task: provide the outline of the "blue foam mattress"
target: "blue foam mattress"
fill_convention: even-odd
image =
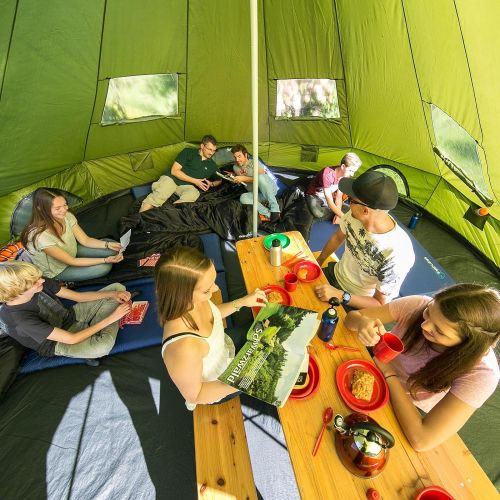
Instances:
[[[415,255],[415,263],[402,284],[400,291],[400,296],[419,295],[431,295],[440,289],[455,283],[455,280],[449,275],[446,272],[420,243],[416,239],[411,232],[406,226],[399,224],[402,229],[409,235],[412,243]],[[313,224],[310,232],[309,245],[313,252],[320,251],[324,246],[330,237],[338,230],[339,226],[335,225],[328,221],[318,221]],[[344,251],[344,244],[335,253],[339,259]]]

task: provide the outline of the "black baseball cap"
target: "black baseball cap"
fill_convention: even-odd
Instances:
[[[389,210],[393,209],[397,205],[398,199],[398,192],[396,184],[392,178],[376,170],[370,170],[355,178],[342,178],[339,183],[339,190],[347,195],[357,199],[369,207],[374,209]]]

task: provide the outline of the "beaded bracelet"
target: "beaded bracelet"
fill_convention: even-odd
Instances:
[[[239,301],[233,301],[232,304],[235,310],[236,311],[240,311],[240,310],[242,306],[237,302]]]
[[[109,242],[107,241],[105,241],[105,249],[109,249]]]

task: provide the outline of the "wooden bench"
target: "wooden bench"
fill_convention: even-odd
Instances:
[[[239,499],[256,500],[257,496],[253,476],[240,403],[241,398],[237,397],[218,405],[198,405],[193,413],[196,467],[198,498],[205,500],[212,499]],[[212,299],[216,304],[221,302],[221,296],[219,291]]]
[[[198,405],[193,413],[194,424],[196,467],[198,498],[203,499],[242,499],[253,500],[257,498],[244,426],[239,396],[219,405]]]

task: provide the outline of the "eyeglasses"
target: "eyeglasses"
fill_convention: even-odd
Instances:
[[[349,195],[348,200],[351,205],[354,204],[364,206],[370,208],[369,205],[366,204],[362,202],[355,200],[351,197]]]

